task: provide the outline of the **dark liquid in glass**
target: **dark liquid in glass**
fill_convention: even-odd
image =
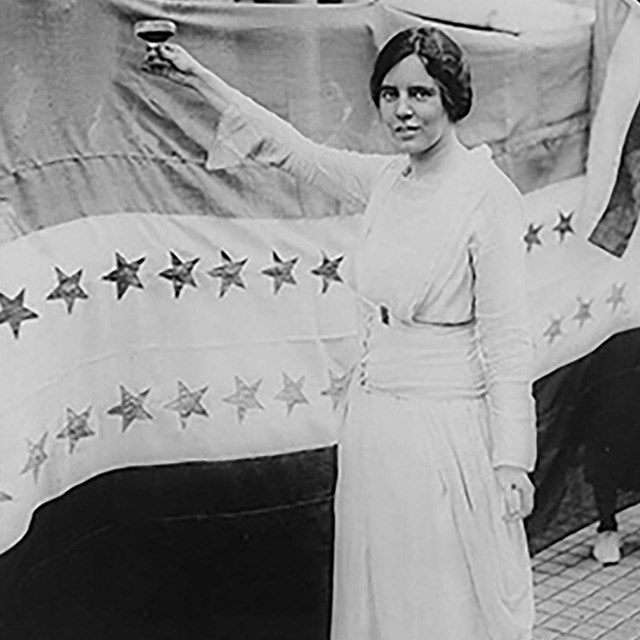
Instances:
[[[138,37],[150,43],[156,44],[164,42],[173,36],[173,32],[169,30],[150,30],[146,31],[138,32]]]

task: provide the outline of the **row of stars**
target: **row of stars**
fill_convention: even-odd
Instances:
[[[120,253],[116,252],[116,268],[103,276],[102,280],[114,283],[116,287],[116,296],[119,301],[130,288],[145,288],[138,273],[147,257],[142,257],[132,261],[126,260]],[[10,327],[15,338],[19,338],[21,324],[26,321],[37,319],[39,314],[25,306],[25,289],[22,289],[13,299],[0,292],[0,324],[7,323]],[[72,313],[75,302],[80,299],[88,299],[89,295],[81,285],[82,268],[69,276],[56,265],[55,270],[58,281],[57,286],[46,296],[46,300],[61,300],[65,302],[68,313]],[[198,287],[193,272],[200,258],[184,261],[174,252],[170,250],[171,266],[158,273],[159,277],[169,280],[173,284],[174,298],[179,298],[185,286]],[[222,263],[206,272],[209,276],[220,279],[219,297],[223,297],[232,286],[246,289],[241,273],[249,259],[233,260],[227,252],[221,250]],[[285,261],[273,250],[273,264],[261,270],[262,274],[273,279],[273,291],[276,296],[285,284],[297,285],[293,272],[299,258],[295,257]],[[322,294],[326,293],[332,282],[343,282],[338,269],[345,256],[330,259],[323,253],[322,263],[309,272],[322,279]]]
[[[144,405],[150,393],[150,388],[135,394],[120,384],[121,399],[119,404],[107,410],[107,415],[121,417],[122,432],[125,433],[136,420],[145,421],[154,420],[153,416]],[[186,429],[190,417],[194,415],[208,417],[209,413],[203,403],[203,398],[208,390],[208,386],[192,391],[182,381],[178,381],[178,394],[176,398],[165,404],[164,408],[177,413],[182,429]],[[66,406],[66,421],[63,429],[55,437],[59,439],[66,439],[69,444],[69,453],[72,454],[81,439],[96,435],[90,424],[91,406],[79,413]],[[264,406],[257,397],[262,378],[250,385],[235,375],[236,392],[221,400],[235,406],[239,422],[243,421],[250,410],[265,410]],[[288,417],[297,405],[311,404],[303,391],[305,376],[295,380],[283,372],[283,387],[273,399],[282,402],[286,405],[286,410]],[[36,443],[27,438],[28,459],[20,474],[31,472],[36,483],[42,466],[49,457],[45,449],[48,432],[45,432]],[[329,369],[330,384],[319,395],[331,398],[333,410],[337,410],[347,394],[353,370],[339,376]],[[0,502],[11,500],[11,496],[0,491]]]
[[[626,283],[613,283],[609,296],[606,298],[605,303],[611,306],[611,313],[615,313],[619,306],[623,305],[626,301],[625,294]],[[588,320],[594,320],[591,309],[594,300],[584,300],[580,297],[577,297],[578,309],[571,319],[579,324],[580,330]],[[543,336],[547,339],[547,342],[550,346],[554,341],[565,333],[562,327],[565,316],[551,317],[550,323],[543,332]]]
[[[559,242],[563,242],[567,234],[576,234],[571,223],[574,213],[573,211],[565,215],[559,210],[559,222],[551,229],[558,234],[558,238]],[[544,226],[542,223],[538,225],[530,223],[525,234],[522,238],[527,247],[527,252],[530,252],[534,246],[542,246],[543,243],[539,236]]]

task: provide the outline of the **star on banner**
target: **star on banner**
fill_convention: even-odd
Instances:
[[[563,334],[561,325],[563,318],[551,318],[550,324],[547,328],[542,334],[546,337],[549,345],[553,343],[555,339]]]
[[[296,257],[284,262],[274,250],[272,254],[273,256],[274,264],[271,266],[262,270],[262,274],[266,275],[273,278],[274,291],[274,295],[278,293],[285,282],[296,286],[297,283],[292,274],[292,270],[298,261],[298,257]]]
[[[39,317],[36,313],[24,306],[25,289],[22,289],[15,298],[12,299],[0,292],[0,324],[8,323],[12,331],[15,338],[18,339],[20,330],[21,323],[27,320],[35,319]]]
[[[332,260],[331,260],[323,253],[322,263],[321,265],[311,270],[311,273],[322,278],[322,294],[326,293],[332,281],[339,282],[343,282],[343,281],[338,271],[340,264],[344,258],[344,256],[340,256]]]
[[[235,376],[236,392],[231,395],[223,398],[223,401],[235,405],[237,408],[238,419],[241,423],[244,419],[248,410],[255,409],[264,410],[264,408],[257,399],[256,395],[263,379],[260,379],[250,386],[237,376]]]
[[[302,391],[302,388],[304,384],[305,377],[303,376],[296,381],[292,380],[286,373],[283,373],[283,389],[274,398],[287,404],[287,415],[290,415],[294,407],[298,404],[310,404]]]
[[[153,416],[147,412],[143,405],[146,398],[150,391],[150,389],[145,390],[136,395],[127,390],[123,385],[120,385],[121,400],[120,404],[109,409],[106,414],[113,415],[120,415],[122,418],[122,432],[124,433],[135,420],[152,420]]]
[[[578,322],[579,322],[579,328],[581,329],[587,320],[593,319],[591,312],[591,306],[594,300],[585,301],[578,297],[577,299],[579,307],[577,312],[572,318]]]
[[[537,226],[531,223],[530,223],[528,227],[527,231],[523,237],[523,239],[527,246],[527,252],[531,251],[534,245],[542,246],[542,242],[539,237],[539,234],[543,227],[543,225],[539,225]]]
[[[565,235],[569,233],[574,234],[575,232],[571,224],[571,220],[574,214],[573,210],[567,215],[565,215],[560,211],[558,213],[560,220],[552,230],[559,234],[559,241],[561,242],[565,240]]]
[[[178,381],[178,398],[165,405],[165,408],[178,412],[181,425],[184,430],[187,426],[187,422],[189,417],[194,414],[200,415],[205,417],[209,415],[206,409],[201,403],[201,399],[208,390],[208,386],[192,392],[183,382]]]
[[[187,285],[198,287],[192,274],[193,269],[200,259],[198,258],[185,262],[171,250],[170,254],[172,266],[169,268],[159,273],[159,276],[173,282],[174,290],[174,297],[179,298],[183,287]]]
[[[101,278],[106,281],[115,282],[117,289],[117,299],[120,300],[130,287],[135,287],[140,289],[144,288],[138,276],[138,271],[146,259],[146,257],[142,257],[129,263],[120,253],[116,252],[116,268]]]
[[[321,392],[321,395],[331,397],[333,410],[335,411],[346,397],[352,377],[353,368],[341,376],[336,375],[333,371],[329,370],[330,382],[329,387]]]
[[[68,314],[71,314],[74,304],[77,299],[87,299],[88,295],[80,285],[80,281],[83,272],[82,268],[70,276],[56,266],[55,270],[58,280],[58,284],[56,288],[47,295],[46,299],[52,301],[59,299],[65,301]]]
[[[606,300],[606,303],[610,304],[612,313],[613,313],[617,310],[618,306],[624,304],[625,300],[624,291],[626,283],[619,284],[615,283],[612,286],[611,294],[609,296]]]
[[[76,414],[72,409],[67,407],[67,422],[63,430],[57,434],[57,438],[69,440],[69,453],[72,454],[79,440],[86,437],[94,436],[96,434],[91,429],[88,423],[91,407],[88,407],[85,411],[80,414]]]
[[[239,261],[233,261],[231,257],[223,250],[221,250],[221,255],[224,263],[206,272],[212,277],[216,277],[221,278],[221,283],[219,293],[219,297],[223,297],[231,286],[234,285],[240,288],[244,289],[245,285],[240,273],[248,260],[247,258]]]
[[[23,474],[33,470],[34,480],[37,484],[40,468],[48,457],[44,449],[45,444],[48,432],[45,432],[38,442],[35,443],[28,439],[27,438],[28,456],[28,460],[21,472]]]

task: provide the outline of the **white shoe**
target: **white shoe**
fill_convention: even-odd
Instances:
[[[593,555],[601,564],[606,565],[617,564],[621,558],[621,539],[620,534],[616,531],[605,531],[597,534],[596,540],[592,551]]]

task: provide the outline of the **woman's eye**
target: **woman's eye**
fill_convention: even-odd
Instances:
[[[425,101],[434,95],[434,91],[430,89],[423,87],[416,87],[409,90],[409,96],[414,99],[420,101]]]
[[[383,88],[380,92],[380,100],[386,102],[390,102],[397,99],[397,91],[393,89],[389,88]]]

